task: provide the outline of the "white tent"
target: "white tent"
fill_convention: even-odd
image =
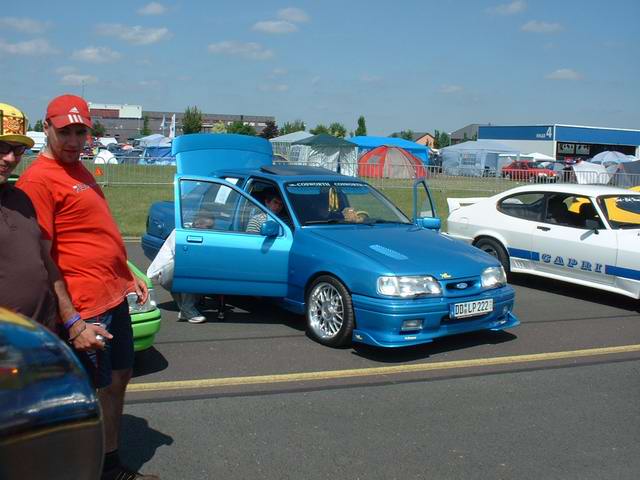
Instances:
[[[597,164],[601,165],[605,168],[607,172],[613,174],[618,170],[620,164],[627,162],[633,161],[636,159],[632,156],[626,155],[620,152],[614,151],[603,151],[593,157],[590,161],[593,164]]]
[[[358,172],[357,145],[341,138],[338,138],[328,134],[320,134],[295,142],[292,146],[288,160],[293,164],[322,167],[328,169],[338,172],[344,175],[356,176]]]
[[[539,161],[543,162],[548,161],[553,161],[557,160],[553,157],[542,153],[537,152],[534,152],[526,154],[521,154],[521,159],[531,159],[534,161]]]
[[[494,175],[498,174],[504,163],[508,163],[519,158],[520,152],[514,148],[508,147],[492,140],[478,140],[476,141],[470,141],[445,147],[440,150],[442,161],[442,168],[444,173],[450,175],[477,176],[490,175]]]
[[[288,160],[291,147],[292,143],[301,140],[314,136],[306,131],[298,131],[276,137],[269,140],[272,145],[274,155],[279,155]]]
[[[597,164],[585,161],[583,161],[572,165],[576,178],[578,184],[601,184],[605,185],[608,184],[612,176],[602,164]]]
[[[170,146],[172,142],[172,139],[160,134],[151,134],[151,135],[139,138],[137,141],[142,148],[158,146]]]

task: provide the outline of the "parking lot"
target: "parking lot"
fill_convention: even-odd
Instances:
[[[227,298],[229,309],[224,322],[218,322],[215,302],[209,302],[208,323],[197,325],[177,321],[177,312],[169,294],[160,289],[159,300],[164,322],[153,349],[138,356],[135,375],[127,397],[124,420],[124,457],[133,465],[166,478],[291,479],[339,478],[396,479],[425,478],[603,478],[636,479],[640,466],[640,318],[638,301],[543,279],[516,276],[511,279],[517,294],[515,311],[523,324],[509,332],[464,334],[409,349],[382,350],[366,347],[329,350],[305,336],[304,318],[287,313],[267,301],[253,298]],[[127,243],[130,259],[145,270],[148,263],[137,243]]]

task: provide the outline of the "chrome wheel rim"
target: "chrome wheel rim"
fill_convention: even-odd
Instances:
[[[338,334],[343,324],[344,318],[344,305],[342,296],[334,286],[323,281],[314,287],[309,297],[308,319],[311,330],[319,337],[324,338],[331,338]]]

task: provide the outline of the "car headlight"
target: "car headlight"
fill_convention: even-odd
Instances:
[[[377,292],[382,295],[404,297],[411,297],[425,295],[440,295],[442,292],[442,288],[436,279],[430,276],[380,276],[377,281]]]
[[[157,308],[157,304],[156,297],[154,289],[151,286],[148,290],[148,297],[145,303],[141,304],[137,304],[137,294],[134,292],[127,294],[127,298],[129,310],[130,314],[144,313],[149,312]]]
[[[506,274],[504,268],[501,266],[497,267],[491,267],[487,268],[482,272],[481,279],[481,284],[483,288],[495,288],[504,286],[507,282]]]

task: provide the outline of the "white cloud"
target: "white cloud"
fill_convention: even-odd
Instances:
[[[28,18],[6,17],[0,17],[0,28],[5,29],[5,28],[12,29],[25,33],[32,34],[37,34],[42,33],[50,26],[50,22],[42,22]]]
[[[576,80],[580,80],[584,77],[580,73],[568,68],[562,68],[556,70],[545,76],[546,79],[555,80],[569,80],[571,81]]]
[[[47,40],[43,39],[36,39],[22,42],[12,43],[5,42],[4,40],[0,39],[0,52],[2,52],[13,55],[26,55],[33,56],[55,54],[59,53],[56,49],[51,46]]]
[[[107,47],[95,47],[91,46],[81,50],[73,51],[72,58],[83,61],[93,63],[107,63],[115,61],[121,58],[121,53],[114,51]]]
[[[209,52],[216,54],[236,55],[246,58],[257,60],[264,60],[273,57],[273,52],[259,44],[254,42],[247,42],[247,43],[232,41],[224,41],[211,44],[208,47]]]
[[[94,84],[98,81],[97,77],[91,75],[87,75],[71,73],[65,75],[60,79],[60,83],[64,85],[71,86],[79,86],[83,85]]]
[[[289,73],[288,72],[287,70],[283,68],[274,68],[269,75],[269,78],[273,78],[272,79],[285,76]]]
[[[289,86],[286,84],[274,84],[268,85],[262,84],[258,86],[258,89],[263,92],[272,92],[281,93],[286,92],[289,90]]]
[[[310,16],[306,12],[299,8],[289,7],[290,8],[285,8],[278,11],[278,18],[287,21],[297,23],[302,23],[310,21]]]
[[[458,85],[443,85],[440,90],[440,92],[446,94],[450,94],[457,93],[463,91],[463,87]]]
[[[157,2],[151,2],[146,5],[138,10],[139,15],[161,15],[165,13],[167,9],[165,6]]]
[[[500,15],[512,15],[520,13],[526,9],[528,4],[523,0],[514,0],[513,2],[497,5],[486,10],[490,13]]]
[[[60,66],[62,67],[58,67],[55,71],[55,73],[62,76],[68,74],[76,72],[76,68],[75,67],[67,66]]]
[[[264,33],[275,34],[283,34],[290,33],[298,31],[298,27],[292,23],[285,21],[280,21],[274,20],[272,21],[260,21],[256,23],[252,26],[252,30],[257,31]]]
[[[155,88],[159,86],[160,82],[157,80],[142,80],[138,82],[138,85],[142,87]]]
[[[97,28],[98,34],[102,35],[115,37],[132,44],[137,45],[149,45],[170,38],[171,34],[169,30],[165,27],[155,28],[147,28],[140,26],[128,26],[120,24],[100,24]]]
[[[521,30],[526,32],[537,33],[553,33],[561,31],[563,28],[561,24],[557,23],[551,23],[532,20],[522,25]]]

